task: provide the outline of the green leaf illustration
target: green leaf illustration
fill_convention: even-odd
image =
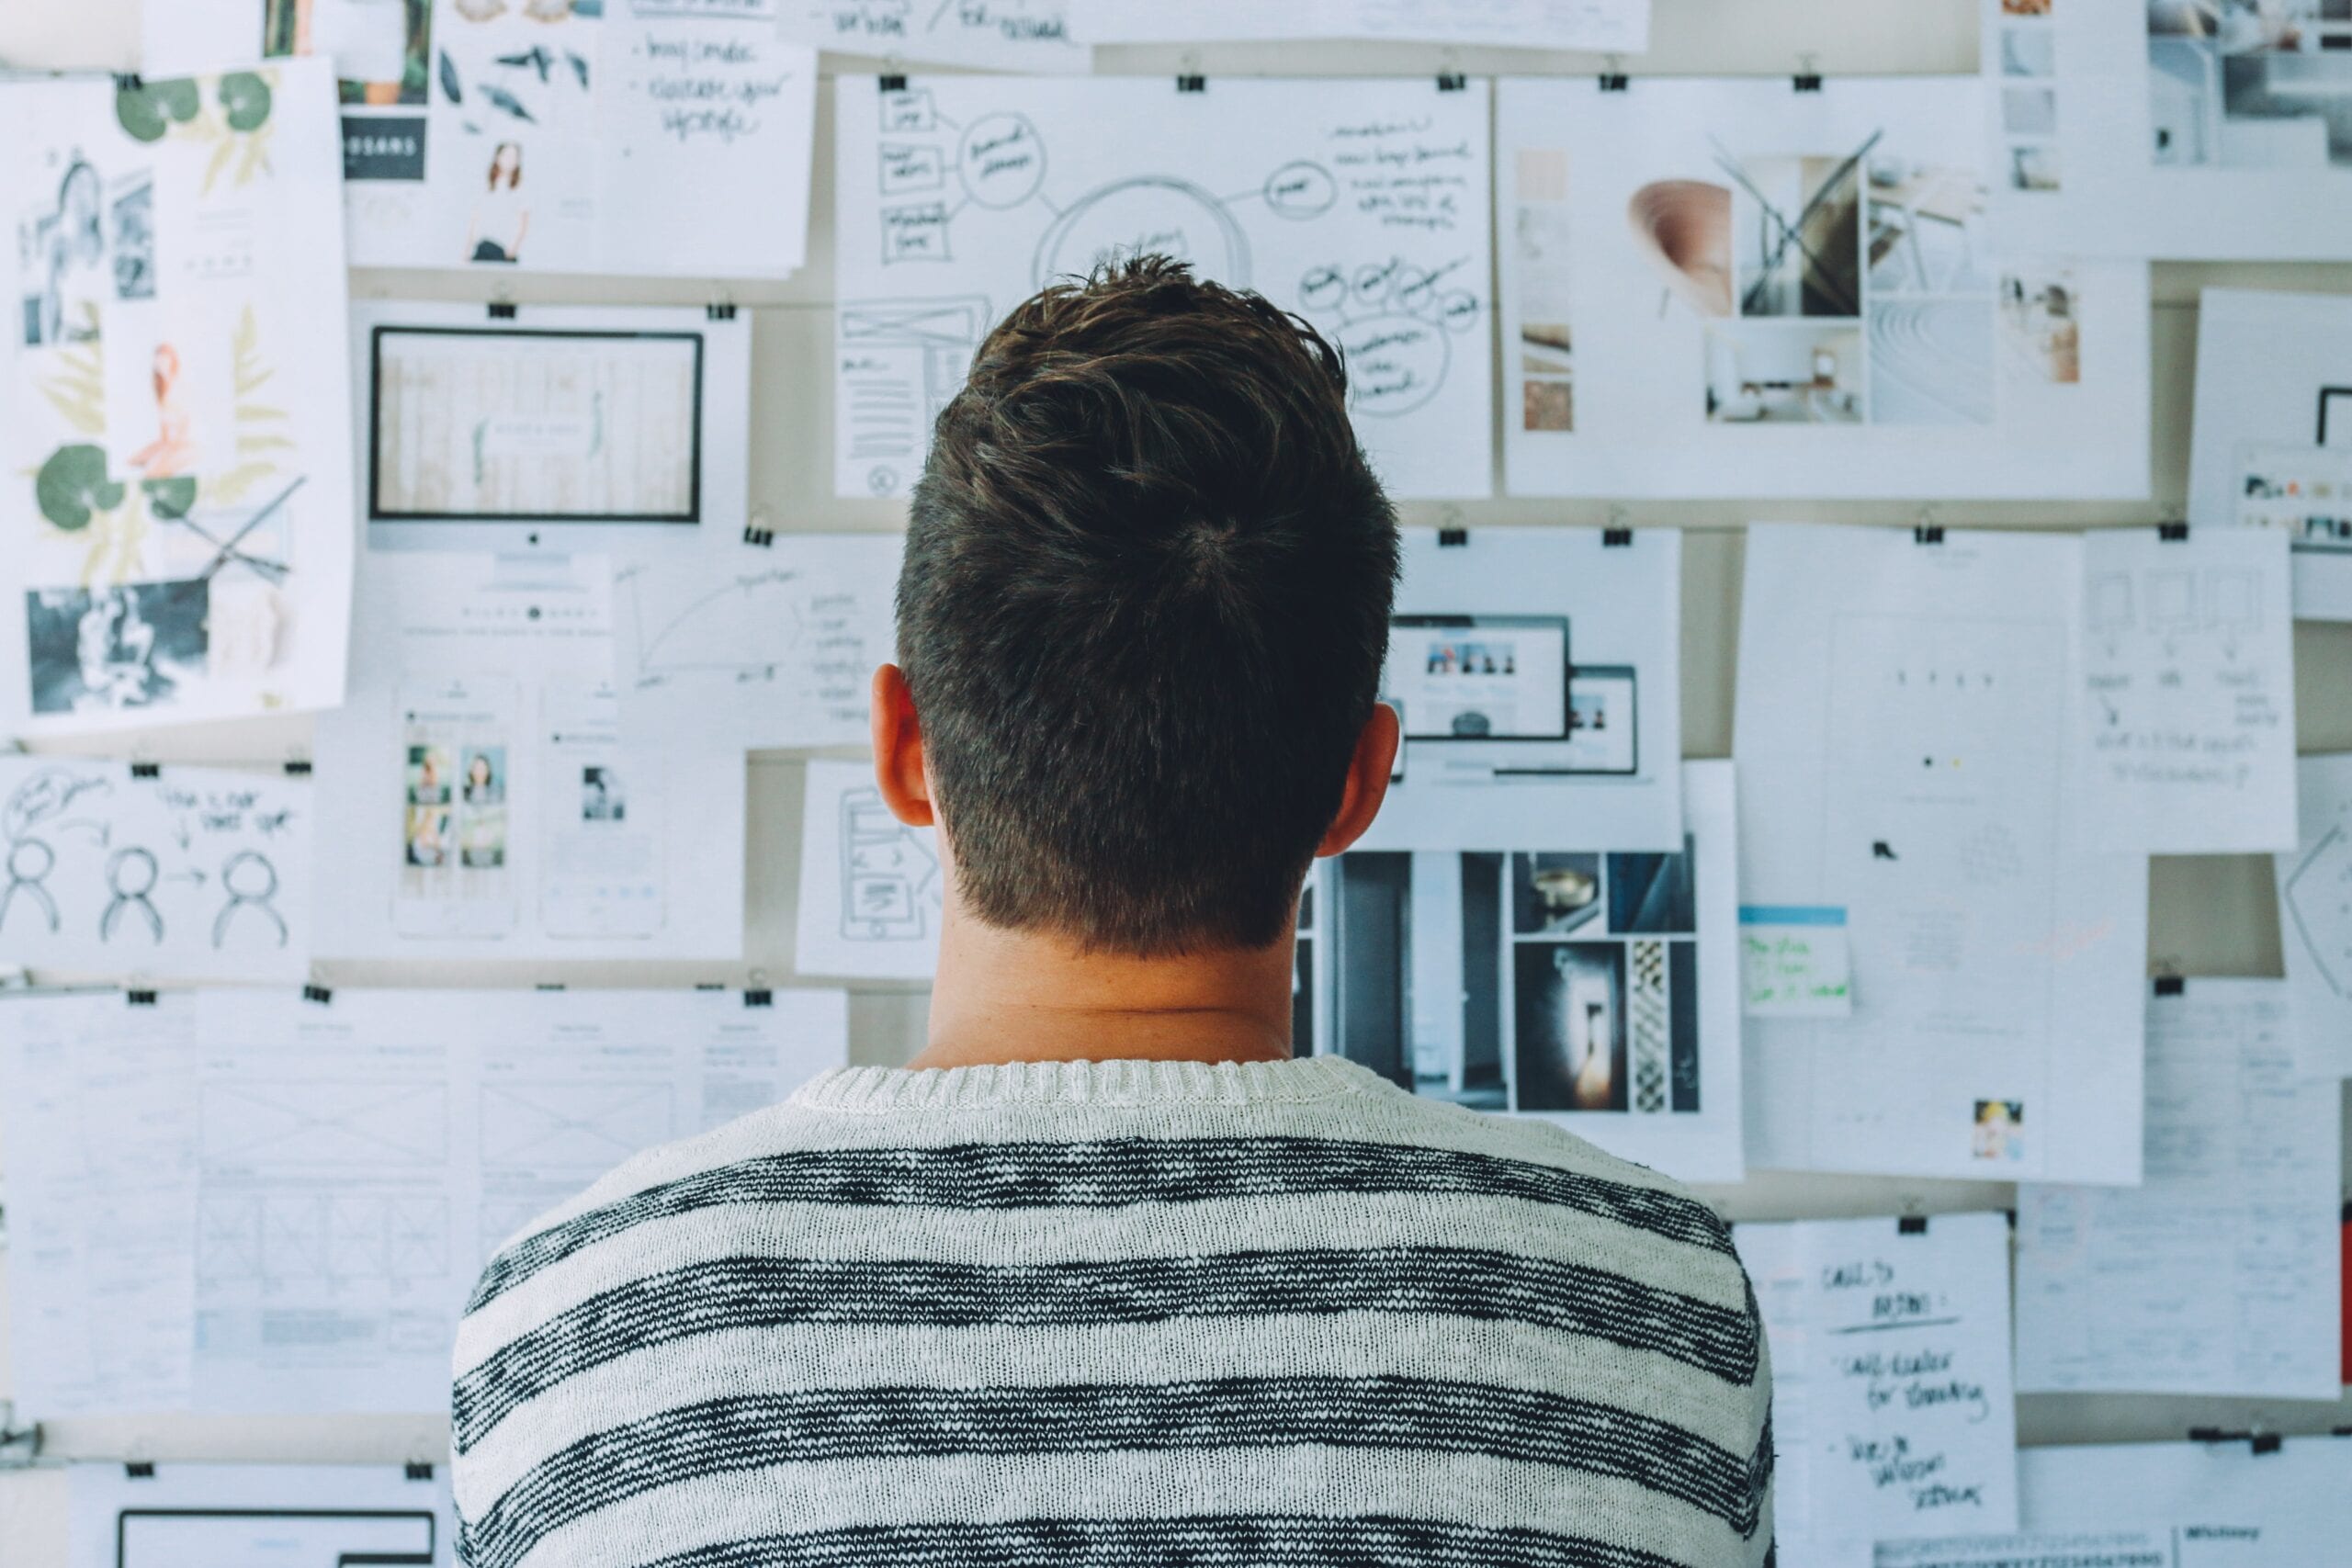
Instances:
[[[184,475],[143,480],[142,487],[153,513],[160,520],[174,520],[184,518],[195,504],[198,492],[198,482],[196,477]]]
[[[94,513],[110,511],[122,503],[126,487],[107,478],[106,452],[99,446],[87,444],[73,444],[59,448],[42,466],[36,478],[36,499],[42,515],[62,530],[77,531],[88,525]]]
[[[201,98],[197,82],[189,78],[176,78],[149,85],[146,91],[171,122],[186,123],[193,119],[201,110]]]
[[[146,88],[127,89],[119,87],[116,101],[117,118],[123,130],[135,140],[141,142],[153,142],[162,140],[168,129],[163,109],[153,94]]]
[[[270,87],[261,75],[249,72],[225,73],[219,82],[219,96],[230,129],[241,132],[256,130],[268,120],[272,105]]]

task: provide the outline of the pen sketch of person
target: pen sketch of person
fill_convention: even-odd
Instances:
[[[192,465],[193,448],[189,438],[190,418],[182,391],[182,367],[178,352],[169,344],[158,344],[153,355],[152,382],[157,406],[158,437],[130,458],[130,465],[153,479],[184,474]]]
[[[468,257],[476,263],[517,264],[529,222],[530,211],[519,190],[522,175],[522,149],[516,141],[502,141],[497,145],[489,166],[486,193],[476,204],[467,241]]]

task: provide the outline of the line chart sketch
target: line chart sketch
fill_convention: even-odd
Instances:
[[[919,472],[932,424],[960,382],[972,352],[996,317],[1039,288],[1139,254],[1168,255],[1227,286],[1251,288],[1313,322],[1345,355],[1358,434],[1394,493],[1416,497],[1489,494],[1490,251],[1486,84],[1322,81],[1310,95],[1285,82],[1219,79],[1199,91],[1145,88],[1133,82],[931,77],[895,86],[845,79],[837,98],[837,169],[836,493],[899,496]]]
[[[308,962],[311,784],[308,779],[271,773],[190,768],[141,769],[128,763],[0,757],[0,933],[11,955],[37,968],[167,979],[294,980],[306,976]]]
[[[744,747],[856,745],[867,739],[868,684],[876,665],[893,656],[893,599],[902,543],[896,535],[780,536],[763,546],[708,530],[692,552],[659,552],[616,570],[616,659],[629,720],[644,719],[653,731],[726,738]]]

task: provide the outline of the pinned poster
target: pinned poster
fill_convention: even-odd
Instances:
[[[1751,1018],[1843,1018],[1852,1013],[1851,958],[1844,908],[1827,907],[1741,906],[1739,912],[1743,1013]]]
[[[2352,620],[2352,378],[2343,367],[2352,361],[2352,302],[2315,295],[2207,288],[2200,299],[2188,519],[2199,529],[2235,525],[2284,533],[2292,553],[2294,615],[2305,619]]]
[[[2343,1145],[2338,1082],[2299,1078],[2293,1046],[2294,1014],[2284,981],[2199,978],[2147,1003],[2147,1162],[2139,1189],[2098,1189],[2026,1183],[2018,1189],[2018,1382],[2027,1392],[2143,1392],[2333,1400],[2340,1389],[2337,1157]]]
[[[959,389],[977,346],[998,320],[1045,286],[1142,253],[1188,261],[1199,276],[1258,292],[1310,321],[1347,356],[1351,415],[1371,462],[1396,497],[1485,496],[1492,492],[1488,87],[1483,81],[1212,78],[1194,92],[1170,82],[961,76],[840,79],[835,91],[835,493],[845,496],[902,497],[920,476],[936,417]]]
[[[5,854],[5,881],[0,881],[0,940],[12,962],[40,970],[156,980],[302,981],[309,974],[313,826],[311,782],[282,773],[174,766],[168,769],[47,756],[0,757],[0,854]]]
[[[2285,972],[2293,996],[2295,1055],[2305,1077],[2333,1080],[2352,1077],[2352,754],[2307,757],[2298,761],[2300,834],[2295,851],[2272,857],[2278,897]]]
[[[778,0],[786,39],[819,50],[1011,73],[1082,73],[1091,68],[1092,51],[1073,39],[1070,14],[1077,0],[960,0],[950,6],[918,0]]]
[[[2134,1183],[2140,1175],[2142,1018],[2148,895],[2146,855],[2090,852],[2076,759],[2084,545],[2077,536],[1758,524],[1748,534],[1734,745],[1741,779],[1741,896],[1753,905],[1846,910],[1851,979],[1850,1017],[1750,1019],[1747,1032],[1751,1166],[1941,1177]]]
[[[1498,90],[1497,157],[1501,304],[1505,360],[1505,486],[1511,495],[2138,499],[2148,494],[2148,267],[2013,249],[1993,220],[1983,134],[1985,92],[1974,77],[1838,78],[1802,94],[1782,79],[1644,78],[1632,92],[1605,91],[1589,76],[1506,79]]]
[[[936,970],[946,874],[934,829],[900,824],[886,805],[868,763],[813,761],[807,766],[798,893],[795,970],[801,975],[853,978],[929,979]]]
[[[1668,529],[1495,528],[1457,531],[1406,529],[1380,698],[1397,712],[1403,739],[1382,810],[1358,844],[1363,850],[1517,850],[1553,844],[1566,821],[1588,849],[1673,852],[1682,845],[1679,650],[1681,534]]]
[[[2086,822],[2092,848],[2167,854],[2266,852],[2290,847],[2295,835],[2295,710],[2290,572],[2287,540],[2277,533],[2234,529],[2131,529],[2092,530],[2083,537],[2086,574],[2080,718]]]
[[[186,1568],[207,1563],[282,1564],[286,1568],[329,1564],[403,1564],[420,1568],[448,1568],[456,1560],[457,1528],[447,1465],[233,1464],[166,1462],[138,1472],[123,1463],[76,1463],[67,1472],[69,1562],[72,1568]]]
[[[0,206],[17,234],[17,309],[0,340],[0,523],[10,540],[0,598],[0,732],[34,738],[322,708],[342,700],[353,564],[349,382],[344,350],[345,292],[332,80],[323,62],[290,61],[125,87],[103,79],[22,79],[0,85]]]
[[[1866,1562],[1871,1541],[2011,1530],[2018,1517],[2015,1404],[2010,1374],[2008,1231],[2003,1215],[1975,1213],[1904,1221],[1879,1219],[1736,1225],[1733,1241],[1750,1276],[1772,1355],[1776,1518],[1781,1550],[1791,1562]]]

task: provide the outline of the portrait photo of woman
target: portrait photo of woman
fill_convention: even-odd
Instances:
[[[529,209],[519,189],[523,172],[522,148],[516,141],[502,141],[497,145],[489,166],[486,193],[477,201],[467,241],[467,255],[474,263],[517,264],[529,223]]]

